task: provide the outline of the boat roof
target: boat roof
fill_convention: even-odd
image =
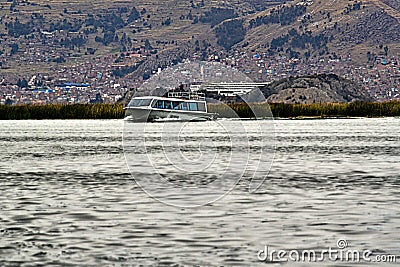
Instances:
[[[154,96],[145,96],[141,97],[135,97],[131,99],[149,99],[166,100],[173,101],[196,102],[205,102],[207,101],[203,100],[188,99],[174,98],[164,97]]]

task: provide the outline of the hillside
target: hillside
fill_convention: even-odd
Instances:
[[[139,52],[148,59],[158,54],[167,53],[171,50],[192,41],[194,42],[199,35],[206,33],[213,27],[224,20],[248,15],[260,9],[260,3],[264,2],[263,9],[279,4],[280,0],[271,2],[253,0],[243,1],[239,4],[235,1],[225,1],[221,5],[218,1],[204,0],[188,1],[166,0],[161,6],[158,1],[129,1],[93,0],[83,1],[79,0],[65,1],[57,0],[53,1],[39,0],[9,0],[0,3],[0,58],[3,68],[12,72],[21,70],[26,71],[48,70],[53,67],[66,66],[99,57],[124,53],[134,53]],[[36,56],[32,56],[32,52],[37,52]],[[28,61],[30,68],[25,67]],[[125,61],[122,56],[120,61]]]
[[[251,50],[263,50],[272,55],[283,54],[291,57],[310,58],[324,56],[334,58],[351,56],[357,65],[371,63],[372,59],[371,55],[397,55],[400,51],[400,23],[400,16],[399,5],[397,1],[389,0],[341,1],[328,1],[297,1],[297,5],[290,4],[285,7],[276,8],[257,13],[251,16],[247,16],[245,22],[246,34],[242,41],[236,44],[236,48],[246,46]]]
[[[253,79],[259,81],[273,81],[292,76],[320,73],[335,73],[367,88],[376,99],[395,99],[400,95],[398,91],[400,77],[397,68],[400,52],[400,8],[398,0],[323,0],[319,1],[305,0],[243,0],[239,1],[193,0],[189,1],[169,0],[161,2],[139,0],[135,1],[127,0],[114,1],[108,0],[65,1],[61,0],[9,0],[0,2],[0,84],[49,88],[66,81],[90,84],[99,90],[108,91],[114,88],[122,88],[117,92],[112,93],[115,98],[132,88],[137,87],[157,71],[186,59],[220,61],[240,69]],[[388,70],[381,70],[381,65],[390,66]]]
[[[268,102],[292,104],[297,103],[303,104],[322,103],[336,103],[360,101],[372,101],[373,99],[363,88],[351,81],[344,79],[332,74],[328,75],[322,74],[324,75],[314,75],[293,77],[274,82],[262,89],[262,91]]]
[[[259,1],[255,0],[239,1],[188,1],[166,0],[162,6],[150,1],[81,1],[9,0],[0,4],[0,51],[2,62],[10,71],[19,70],[28,71],[24,62],[29,61],[32,69],[40,69],[59,64],[66,65],[100,56],[139,51],[149,58],[158,59],[155,55],[173,54],[168,56],[170,62],[196,52],[201,59],[210,53],[221,49],[266,52],[271,55],[284,54],[291,57],[308,58],[324,56],[337,57],[351,55],[360,64],[366,64],[372,58],[368,55],[395,54],[400,53],[400,14],[398,1],[392,0],[338,1],[327,0],[315,2],[309,0],[289,2],[283,6],[277,6],[281,1]],[[26,55],[28,51],[46,52],[50,55],[32,58]],[[176,56],[173,49],[181,50]]]

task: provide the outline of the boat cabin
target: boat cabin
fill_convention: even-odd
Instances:
[[[205,101],[201,101],[185,100],[180,99],[158,98],[133,98],[128,105],[128,107],[151,107],[152,109],[173,110],[187,111],[200,112],[207,112],[207,107]]]

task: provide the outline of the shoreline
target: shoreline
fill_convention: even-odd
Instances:
[[[278,120],[305,120],[328,119],[343,119],[400,117],[400,101],[394,101],[390,102],[364,102],[342,103],[310,104],[255,103],[217,104],[208,104],[209,113],[218,113],[221,118],[229,118],[252,119],[256,117],[272,118]],[[121,119],[125,117],[124,104],[50,104],[48,105],[30,105],[0,106],[0,120],[66,120]]]
[[[330,120],[341,119],[351,120],[362,119],[376,119],[395,118],[400,118],[400,116],[376,116],[372,117],[364,116],[357,117],[347,116],[333,116],[325,117],[327,116],[322,116],[308,117],[300,116],[298,117],[285,118],[281,117],[274,117],[274,120],[319,120],[332,119]]]
[[[279,117],[254,119],[255,118],[240,118],[236,119],[232,118],[219,118],[215,121],[221,120],[244,121],[265,121],[269,120],[278,121],[307,121],[307,120],[311,121],[316,120],[314,121],[323,120],[350,120],[373,119],[386,119],[391,118],[396,119],[400,119],[400,116],[384,116],[382,117],[295,117],[287,118]],[[125,118],[111,118],[105,119],[99,118],[95,119],[91,118],[75,119],[65,119],[57,118],[55,119],[0,119],[0,122],[13,121],[123,121]],[[156,122],[150,122],[153,123],[158,123]],[[197,122],[199,121],[194,121]]]

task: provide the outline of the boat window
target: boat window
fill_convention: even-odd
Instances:
[[[206,107],[205,103],[201,102],[200,103],[192,102],[171,101],[165,100],[158,100],[153,102],[152,107],[159,109],[169,109],[180,110],[199,111],[206,112]]]
[[[160,100],[156,101],[153,105],[154,108],[163,109],[173,109],[175,105],[176,104],[172,102],[172,101],[163,100]],[[180,104],[179,103],[177,104],[176,105]]]
[[[152,100],[153,99],[132,99],[128,106],[130,107],[134,107],[149,106]]]
[[[164,101],[165,105],[164,103],[164,108],[167,109],[172,109],[172,102],[170,101]]]
[[[152,106],[159,109],[164,109],[164,101],[163,100],[159,100]]]
[[[152,99],[145,99],[141,100],[140,106],[149,106],[151,103]]]
[[[180,109],[180,106],[181,102],[175,101],[173,103],[172,101],[173,107],[173,109],[176,110]]]
[[[206,107],[205,103],[201,102],[199,102],[198,104],[197,102],[198,108],[198,110],[201,111],[206,112]]]
[[[129,104],[128,106],[130,107],[137,106],[139,106],[137,105],[141,102],[140,101],[139,99],[132,99]]]
[[[189,110],[192,111],[198,111],[197,103],[192,102],[188,103],[189,105]]]
[[[179,110],[188,110],[188,103],[184,102],[182,102],[179,106]]]

